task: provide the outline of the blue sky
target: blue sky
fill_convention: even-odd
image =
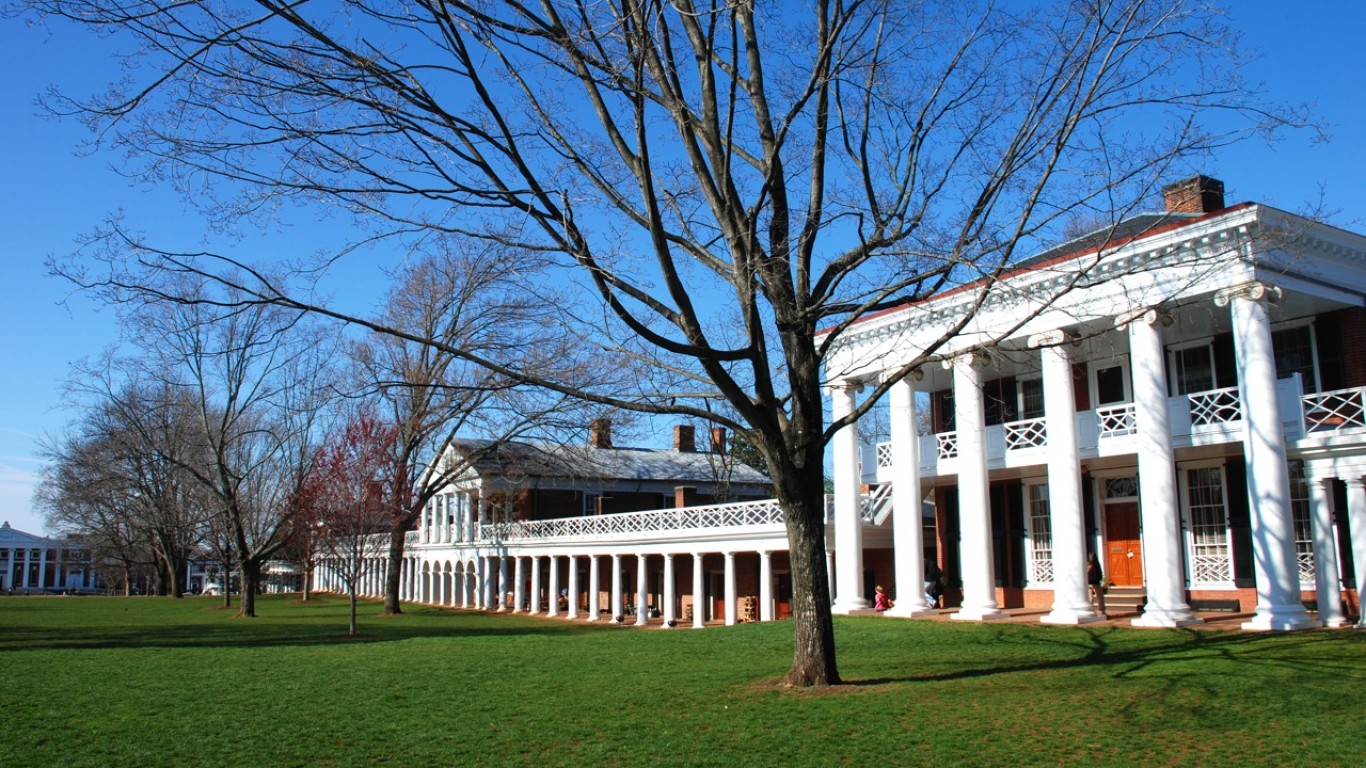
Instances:
[[[44,258],[71,253],[79,236],[120,210],[131,225],[156,235],[157,242],[188,249],[203,242],[204,225],[174,193],[130,181],[113,170],[119,157],[106,154],[80,156],[77,146],[90,136],[78,122],[40,118],[32,102],[39,93],[54,83],[83,94],[118,76],[118,65],[101,42],[80,31],[31,27],[22,20],[0,19],[0,112],[0,149],[4,171],[0,205],[4,252],[0,259],[0,478],[0,519],[35,534],[43,529],[42,519],[31,510],[31,494],[41,464],[39,442],[69,420],[62,389],[73,361],[94,356],[118,338],[115,318],[80,295],[70,296],[69,285],[45,275]],[[1249,46],[1260,49],[1265,57],[1247,72],[1249,79],[1262,82],[1276,100],[1316,104],[1315,117],[1327,126],[1330,141],[1320,144],[1307,132],[1289,134],[1273,145],[1250,142],[1224,151],[1202,171],[1225,181],[1228,202],[1256,201],[1298,212],[1323,206],[1339,226],[1366,232],[1366,102],[1359,85],[1366,72],[1366,48],[1359,43],[1366,26],[1366,4],[1348,3],[1301,5],[1265,1],[1238,3],[1230,18]],[[309,248],[320,230],[316,224],[298,220],[264,239],[250,238],[241,245],[259,252]]]

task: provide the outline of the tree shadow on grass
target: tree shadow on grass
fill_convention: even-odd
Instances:
[[[953,681],[1023,673],[1102,667],[1111,669],[1113,678],[1120,679],[1149,670],[1157,665],[1218,659],[1239,664],[1253,664],[1329,674],[1361,675],[1360,666],[1345,662],[1343,653],[1316,654],[1313,649],[1324,647],[1324,643],[1354,643],[1366,651],[1366,635],[1344,630],[1308,630],[1291,633],[1219,632],[1191,629],[1157,630],[1138,630],[1107,628],[1083,628],[1074,633],[1043,633],[1010,637],[1010,630],[1002,628],[995,639],[1007,642],[1029,642],[1070,648],[1074,653],[1068,657],[1010,663],[987,663],[980,666],[953,669],[898,676],[846,679],[843,685],[854,689],[899,684]],[[1110,640],[1128,632],[1164,632],[1163,639],[1133,648],[1132,637],[1126,637],[1125,647],[1115,648]]]

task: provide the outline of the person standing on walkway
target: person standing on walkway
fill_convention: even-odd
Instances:
[[[1088,555],[1087,579],[1093,604],[1097,606],[1100,615],[1106,615],[1104,576],[1096,554],[1092,553]]]

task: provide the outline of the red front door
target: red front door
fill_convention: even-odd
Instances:
[[[1143,580],[1141,549],[1139,530],[1139,508],[1136,502],[1108,503],[1105,508],[1106,575],[1116,586],[1142,586]]]

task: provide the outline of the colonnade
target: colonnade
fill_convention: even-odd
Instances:
[[[1243,423],[1243,451],[1247,459],[1257,590],[1257,609],[1246,629],[1293,629],[1316,624],[1301,605],[1287,462],[1287,447],[1278,403],[1268,304],[1280,294],[1271,286],[1253,283],[1218,292],[1216,304],[1230,307]],[[1147,606],[1134,625],[1171,627],[1198,622],[1187,602],[1181,518],[1175,475],[1176,461],[1168,409],[1167,369],[1161,328],[1171,323],[1170,315],[1158,309],[1142,309],[1116,318],[1115,328],[1128,334]],[[1074,341],[1065,331],[1056,330],[1028,337],[1026,345],[1040,356],[1047,444],[1046,466],[1052,547],[1053,603],[1043,622],[1078,625],[1104,618],[1092,608],[1087,591],[1085,522],[1082,500],[1082,470],[1073,379]],[[962,607],[951,618],[982,621],[1005,617],[996,600],[983,378],[987,354],[972,349],[943,362],[952,375],[956,454],[946,466],[957,478]],[[890,387],[890,401],[894,510],[912,510],[917,524],[894,526],[898,603],[889,613],[915,616],[925,612],[922,584],[925,571],[918,521],[922,496],[913,379],[905,378]],[[861,516],[855,424],[838,431],[833,444],[834,469],[836,613],[868,611],[867,595],[862,594]],[[853,412],[860,381],[839,381],[830,387],[834,420]],[[1366,565],[1366,518],[1366,495],[1351,518],[1357,570]],[[1316,562],[1326,567],[1334,561],[1328,529],[1320,522],[1323,540],[1316,545]],[[1360,480],[1353,480],[1353,494],[1362,494]],[[1325,574],[1323,591],[1337,581]]]
[[[400,600],[472,609],[516,612],[569,620],[610,621],[646,626],[655,617],[664,628],[686,623],[702,628],[710,618],[731,626],[745,619],[768,621],[775,620],[775,575],[773,550],[726,551],[718,552],[642,552],[595,554],[562,553],[534,554],[480,554],[463,559],[429,559],[416,555],[405,558],[400,579]],[[366,566],[358,583],[358,595],[378,597],[383,594],[385,562],[378,559]],[[737,557],[750,554],[757,558],[757,594],[740,596]],[[346,591],[336,570],[323,563],[319,565],[317,584],[321,590]],[[720,593],[710,594],[707,575],[720,575]],[[754,598],[754,616],[741,616],[741,607],[747,598]],[[683,569],[691,572],[690,586],[678,577]],[[719,615],[710,615],[719,598]],[[660,577],[656,589],[651,577],[657,573]]]

